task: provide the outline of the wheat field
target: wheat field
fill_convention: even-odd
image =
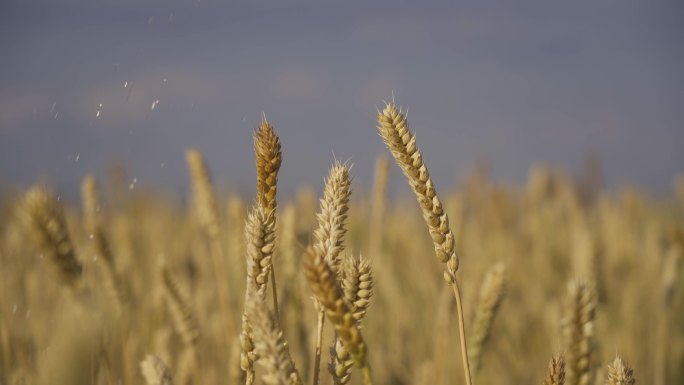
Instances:
[[[82,206],[63,204],[46,185],[3,195],[0,222],[0,385],[240,384],[404,384],[427,385],[466,384],[681,384],[684,380],[684,293],[682,261],[684,250],[684,179],[674,183],[671,194],[657,197],[630,187],[608,192],[564,172],[539,166],[531,169],[525,186],[499,185],[476,169],[463,187],[455,190],[432,179],[402,110],[390,103],[378,112],[377,130],[388,149],[373,165],[357,164],[353,167],[375,167],[374,185],[367,192],[355,185],[352,165],[335,161],[318,192],[304,188],[291,200],[277,199],[278,171],[288,161],[274,126],[263,120],[254,132],[256,196],[244,197],[221,193],[212,183],[211,171],[220,172],[220,165],[208,165],[198,150],[186,151],[191,196],[187,204],[159,193],[131,192],[102,177],[84,176],[81,188]],[[405,179],[403,198],[388,199],[389,177]]]

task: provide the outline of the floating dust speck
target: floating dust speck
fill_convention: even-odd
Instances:
[[[57,103],[55,102],[54,101],[51,107],[50,112],[51,113],[53,113],[56,107]]]
[[[75,160],[75,162],[78,162],[80,158],[80,153],[76,153]]]
[[[103,106],[103,104],[101,103],[99,103],[98,108],[96,112],[96,118],[99,118],[100,117]]]
[[[150,111],[154,111],[156,107],[159,103],[159,99],[155,99],[152,104],[150,108]]]

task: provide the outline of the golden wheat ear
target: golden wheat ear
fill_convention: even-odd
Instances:
[[[596,297],[594,287],[587,280],[577,279],[571,281],[568,286],[568,295],[565,312],[565,316],[562,322],[562,327],[566,353],[566,367],[567,371],[566,384],[571,385],[587,385],[591,383],[593,375],[592,357],[594,350],[594,322],[596,306]]]
[[[274,127],[268,123],[264,117],[261,123],[254,133],[254,148],[256,159],[257,183],[257,203],[268,210],[272,211],[276,209],[277,205],[276,197],[278,172],[282,162],[282,154],[280,140],[275,131]]]
[[[337,334],[350,355],[353,362],[360,368],[366,368],[366,346],[360,331],[354,319],[354,315],[347,304],[332,267],[325,261],[323,257],[311,248],[307,249],[304,269],[305,275],[316,298],[324,309],[327,317],[334,326]]]
[[[75,288],[80,280],[83,269],[81,264],[78,260],[74,246],[70,238],[62,208],[53,194],[44,188],[35,187],[26,192],[21,203],[21,216],[29,231],[41,250],[58,268],[63,282],[71,288]]]
[[[619,357],[616,357],[612,363],[608,365],[608,378],[606,384],[609,385],[636,385],[636,380],[634,376],[633,369],[627,364]]]
[[[443,276],[447,283],[451,285],[457,305],[458,313],[459,331],[465,381],[467,385],[472,385],[472,379],[469,362],[462,302],[459,285],[456,277],[456,273],[459,267],[459,258],[456,252],[454,235],[450,227],[448,217],[438,196],[430,175],[417,146],[415,134],[410,131],[406,115],[393,102],[385,105],[384,109],[377,114],[377,129],[384,142],[392,154],[397,164],[401,169],[416,197],[431,236],[436,257],[445,267]]]
[[[140,364],[142,374],[146,381],[147,385],[173,385],[173,377],[171,372],[167,365],[159,358],[153,355],[148,355]]]
[[[254,345],[254,349],[259,359],[259,363],[265,370],[262,378],[264,383],[274,385],[301,385],[302,381],[289,352],[289,348],[275,315],[267,307],[265,301],[257,298],[249,298],[246,304],[246,312],[252,326]]]
[[[505,265],[502,263],[498,263],[491,268],[487,273],[482,284],[473,327],[474,329],[470,337],[470,360],[472,369],[476,373],[478,372],[481,364],[482,353],[490,336],[493,323],[505,293]]]
[[[565,381],[565,361],[563,355],[555,355],[550,360],[546,374],[544,378],[544,385],[564,385]]]

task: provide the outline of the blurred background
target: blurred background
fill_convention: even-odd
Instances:
[[[684,108],[683,6],[676,0],[480,1],[423,1],[334,2],[179,0],[2,0],[0,10],[0,184],[26,186],[42,179],[57,185],[59,191],[73,195],[84,172],[102,175],[115,163],[128,169],[126,184],[187,190],[183,151],[191,146],[202,150],[213,170],[217,184],[248,195],[253,184],[251,136],[264,111],[281,135],[285,157],[280,179],[282,193],[289,197],[300,184],[318,185],[334,157],[356,163],[355,176],[363,186],[370,186],[373,158],[384,149],[375,129],[375,110],[394,93],[397,103],[410,109],[409,117],[437,183],[446,187],[461,181],[477,161],[487,163],[494,178],[516,183],[524,180],[530,166],[539,161],[571,170],[580,169],[588,153],[599,155],[607,187],[633,183],[657,192],[667,190],[684,161]]]

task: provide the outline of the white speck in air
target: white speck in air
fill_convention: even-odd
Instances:
[[[56,197],[57,201],[61,201],[61,195],[59,195]]]
[[[126,88],[127,88],[128,84],[128,81],[125,81],[123,87]]]
[[[56,104],[58,103],[54,102],[53,103],[51,107],[50,112],[51,113],[53,113],[56,107]]]
[[[97,255],[93,255],[92,259],[93,261],[97,261]]]
[[[159,99],[156,99],[152,104],[150,108],[150,111],[153,111],[159,103]]]
[[[96,118],[99,118],[101,114],[101,112],[103,105],[102,103],[99,103],[98,110],[97,108],[96,114]]]
[[[80,157],[80,153],[76,153],[75,160],[77,162],[79,161]]]
[[[91,240],[95,239],[94,238],[94,234],[90,233],[88,238]]]
[[[56,113],[55,111],[54,119],[58,119],[59,115],[59,111],[57,111]]]

